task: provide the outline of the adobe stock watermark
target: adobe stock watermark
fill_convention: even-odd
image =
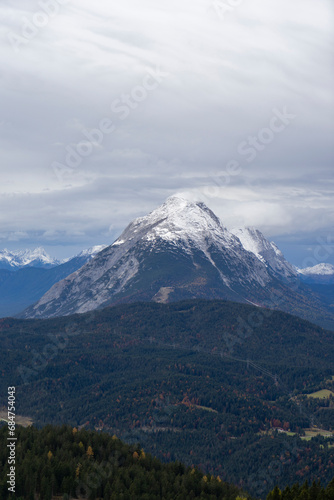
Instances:
[[[72,175],[85,159],[91,155],[96,147],[99,147],[104,143],[105,137],[110,135],[117,129],[116,125],[110,117],[105,117],[101,119],[96,128],[90,129],[82,128],[81,133],[84,139],[75,145],[71,144],[67,145],[65,149],[65,155],[63,163],[54,160],[51,166],[60,183],[64,181],[65,176]],[[141,84],[134,86],[129,93],[124,93],[118,98],[113,100],[110,107],[111,113],[116,116],[122,121],[126,120],[134,110],[137,110],[144,101],[148,99],[149,95],[158,88],[169,74],[158,67],[155,70],[149,69],[142,79]]]
[[[233,349],[236,344],[241,344],[244,340],[253,335],[256,329],[262,326],[266,318],[270,318],[275,312],[289,303],[289,298],[283,290],[272,290],[269,294],[269,300],[271,304],[271,308],[260,307],[248,315],[246,320],[239,316],[237,328],[235,334],[230,333],[225,335],[224,340],[229,353],[233,353]],[[330,234],[325,238],[320,236],[316,240],[318,244],[313,251],[313,257],[308,257],[303,260],[302,269],[322,263],[328,260],[334,253],[334,236]],[[302,282],[298,274],[297,274],[294,280],[291,281],[289,286],[292,293],[296,292],[301,288]]]
[[[7,38],[15,52],[18,53],[22,47],[24,47],[39,34],[41,30],[45,28],[49,24],[50,20],[56,17],[60,12],[62,6],[69,4],[70,0],[40,0],[38,3],[40,9],[28,17],[24,16],[22,19],[21,29],[19,34],[12,31],[7,32]]]
[[[71,321],[65,328],[65,332],[51,333],[46,336],[49,340],[40,352],[35,349],[31,349],[31,358],[29,363],[19,365],[17,368],[17,373],[19,374],[24,385],[26,385],[36,378],[39,373],[42,372],[55,357],[68,346],[70,339],[86,332],[75,322]],[[93,309],[84,320],[84,324],[89,325],[95,320],[95,312]]]
[[[282,440],[279,453],[275,454],[267,465],[263,465],[249,475],[246,480],[245,485],[255,490],[261,495],[273,488],[291,465],[297,464],[300,458],[300,454],[303,450],[298,441],[298,433],[295,440],[289,435],[285,435],[283,430]],[[313,426],[315,421],[314,415],[310,414],[307,408],[304,408],[302,404],[292,399],[293,394],[289,388],[279,379],[278,375],[272,373],[258,364],[249,359],[243,359],[232,356],[224,351],[215,350],[198,346],[194,347],[187,345],[166,343],[153,339],[145,339],[146,342],[154,343],[162,346],[180,350],[193,351],[236,361],[252,367],[266,376],[272,379],[274,384],[279,387],[282,393],[289,397],[296,411],[310,421]],[[159,426],[163,425],[171,431],[176,431],[176,428],[170,426],[171,416],[168,410],[173,408],[176,405],[171,405],[168,400],[165,406],[163,401],[158,405],[154,416],[156,421],[156,430],[159,431]],[[256,315],[248,317],[248,323],[254,326],[262,322],[261,318]],[[132,435],[136,437],[140,440],[141,436],[141,429],[135,429]],[[247,325],[244,337],[251,335],[252,331],[251,327]],[[271,315],[272,311],[268,310],[264,310],[265,315]],[[245,328],[244,322],[239,323],[240,328]],[[154,424],[151,430],[154,431]],[[320,428],[319,422],[317,425]]]
[[[52,359],[53,359],[58,355],[59,351],[64,350],[68,344],[69,338],[80,334],[80,330],[66,328],[66,333],[52,334],[48,335],[50,342],[46,344],[41,352],[39,352],[34,349],[31,350],[31,362],[27,365],[22,365],[18,366],[17,371],[21,378],[24,385],[26,385],[37,376],[39,372],[45,369]]]
[[[291,465],[297,463],[301,452],[302,452],[302,448],[298,447],[296,442],[284,441],[282,450],[279,457],[273,459],[267,467],[262,467],[256,472],[247,477],[245,487],[251,488],[257,491],[257,495],[264,495],[268,490],[273,488],[277,484],[279,480]]]
[[[117,468],[122,467],[125,463],[125,458],[117,451],[114,456],[110,455],[108,461],[104,461],[98,464],[93,462],[93,470],[89,474],[84,480],[80,478],[80,471],[77,478],[76,497],[84,499],[91,498],[92,493],[96,492],[101,485],[109,479],[110,479]]]
[[[257,134],[249,136],[238,144],[237,151],[240,157],[237,159],[232,159],[226,163],[225,170],[219,172],[215,175],[209,176],[216,186],[205,186],[203,195],[214,196],[217,190],[223,186],[229,185],[232,177],[241,175],[244,169],[243,163],[253,163],[260,154],[265,151],[268,146],[273,143],[277,135],[285,131],[297,116],[288,111],[287,106],[285,106],[281,109],[275,108],[272,111],[272,115],[268,122],[268,125],[258,130]]]
[[[246,484],[257,490],[258,494],[264,494],[269,488],[273,488],[287,468],[298,461],[300,449],[297,444],[287,441],[279,457],[274,458],[267,467],[260,467],[257,472],[248,477]],[[226,334],[223,338],[229,353],[226,357],[237,360],[232,355],[235,344],[240,344],[249,337],[255,333],[256,329],[262,326],[266,318],[271,317],[276,311],[273,309],[260,308],[250,313],[246,319],[239,316],[237,320],[237,328],[235,334]],[[317,238],[318,244],[314,250],[313,257],[304,259],[302,268],[307,267],[307,265],[315,265],[328,259],[334,252],[334,239],[333,235],[327,235],[327,238]],[[302,403],[292,399],[290,399],[296,410],[309,420],[311,426],[316,424],[318,428],[322,428],[321,424],[316,418]],[[274,303],[276,307],[281,309],[288,299],[283,291],[273,291],[270,295],[270,300]],[[251,361],[247,360],[240,360],[249,364],[272,378],[278,383],[278,378],[274,375],[267,372]],[[291,284],[291,291],[296,292],[301,285],[301,281],[297,274],[294,284]],[[284,393],[292,397],[291,391],[286,387],[282,387],[282,381],[279,384]]]
[[[217,15],[220,20],[225,20],[227,14],[229,14],[233,12],[233,11],[244,3],[244,0],[212,0],[208,9],[209,12],[213,12]]]
[[[334,235],[327,235],[326,239],[319,237],[316,239],[317,245],[313,251],[313,257],[306,257],[303,261],[302,265],[302,269],[315,266],[321,263],[325,262],[333,255],[334,251]]]

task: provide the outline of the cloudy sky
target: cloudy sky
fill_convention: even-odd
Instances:
[[[111,243],[132,218],[148,213],[175,192],[204,202],[218,214],[227,227],[254,225],[277,243],[291,261],[300,266],[324,261],[334,263],[333,88],[333,2],[329,0],[126,0],[120,2],[81,0],[2,0],[0,7],[2,42],[0,46],[1,103],[0,128],[1,173],[0,196],[0,248],[16,249],[43,245],[53,256],[66,257],[95,244]]]

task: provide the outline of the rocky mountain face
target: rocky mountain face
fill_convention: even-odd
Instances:
[[[112,245],[106,248],[81,268],[57,283],[34,305],[25,310],[22,317],[29,318],[52,317],[84,312],[122,302],[145,301],[167,302],[190,298],[217,298],[272,307],[300,314],[307,310],[310,302],[302,285],[296,285],[298,280],[291,266],[287,263],[279,250],[259,233],[246,230],[243,234],[230,232],[207,206],[202,203],[193,203],[178,197],[171,197],[161,206],[146,216],[135,219]],[[314,303],[312,311],[318,310],[322,306]],[[311,314],[307,311],[306,317]]]
[[[252,253],[270,269],[271,273],[279,279],[285,279],[289,280],[297,278],[297,271],[286,259],[274,242],[269,242],[258,229],[247,227],[245,228],[240,228],[232,229],[232,233],[239,238],[244,248]]]

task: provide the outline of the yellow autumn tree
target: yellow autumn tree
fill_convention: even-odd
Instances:
[[[133,454],[133,458],[137,460],[139,457],[138,451],[137,453],[136,450]]]
[[[49,460],[51,460],[53,457],[53,455],[51,451],[49,451],[47,455]]]
[[[82,464],[78,464],[77,468],[76,469],[76,478],[79,478],[80,474],[80,469],[81,471]]]
[[[91,446],[88,446],[86,453],[88,457],[88,458],[92,458],[94,455],[94,453]]]

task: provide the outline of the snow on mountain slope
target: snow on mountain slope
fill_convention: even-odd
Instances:
[[[62,263],[58,260],[53,258],[47,254],[43,248],[39,247],[34,250],[9,251],[6,249],[0,252],[0,269],[10,269],[14,270],[23,268],[24,267],[33,267],[48,268],[56,266]]]
[[[254,228],[247,227],[245,228],[237,228],[230,230],[234,235],[238,237],[245,249],[251,252],[262,262],[269,268],[271,269],[275,276],[279,277],[280,279],[284,278],[289,279],[298,277],[295,269],[285,258],[274,242],[268,241],[260,231]]]
[[[193,203],[178,197],[170,197],[165,203],[149,214],[132,221],[115,242],[98,253],[82,267],[55,284],[33,305],[28,308],[19,316],[25,318],[38,318],[62,316],[85,312],[115,304],[143,301],[169,302],[194,298],[231,300],[284,310],[311,320],[331,321],[332,317],[307,285],[292,279],[296,274],[274,244],[268,242],[261,233],[249,229],[237,233],[241,238],[227,230],[211,210],[202,203]]]
[[[69,258],[61,260],[56,259],[47,254],[44,248],[40,247],[33,250],[25,249],[27,250],[9,251],[6,249],[0,251],[0,269],[17,270],[25,267],[48,268],[52,268],[77,258],[86,260],[95,257],[95,255],[104,249],[108,245],[96,245],[79,253],[79,254]]]
[[[82,251],[78,254],[72,257],[64,259],[61,263],[64,263],[76,260],[75,259],[84,261],[82,265],[88,261],[89,260],[93,258],[100,252],[108,246],[106,245],[96,245],[94,246],[89,248]]]
[[[298,272],[304,275],[322,275],[320,276],[329,275],[334,275],[334,265],[326,263],[321,263],[317,265],[315,265],[315,266],[302,269],[298,269]]]
[[[83,312],[112,303],[120,296],[143,297],[151,301],[159,292],[160,288],[168,287],[174,290],[168,297],[214,296],[246,301],[256,301],[272,278],[264,264],[251,253],[244,249],[238,238],[228,231],[214,213],[202,203],[193,203],[178,197],[171,197],[161,206],[146,216],[135,219],[112,245],[106,248],[79,270],[53,286],[34,307],[26,311],[25,317],[42,317]]]
[[[311,283],[326,284],[334,284],[334,265],[326,263],[321,263],[315,266],[297,270],[302,279],[306,281]]]
[[[79,253],[76,257],[90,257],[92,258],[96,256],[96,255],[107,247],[107,245],[96,245],[94,246],[89,248]]]
[[[118,246],[124,244],[121,242],[130,241],[132,243],[141,239],[145,242],[149,242],[152,247],[164,241],[184,251],[190,255],[195,249],[202,252],[213,265],[214,265],[210,252],[210,246],[214,246],[226,250],[230,250],[232,254],[243,254],[244,250],[237,239],[223,226],[221,222],[211,210],[203,203],[193,203],[178,197],[174,196],[169,198],[165,203],[146,216],[134,220],[115,243],[113,246]],[[254,279],[263,285],[266,280],[266,276],[258,269],[258,274],[254,275]],[[222,276],[226,283],[229,281],[227,277]]]
[[[20,268],[0,269],[0,318],[18,314],[37,301],[56,283],[65,278],[70,274],[79,269],[105,247],[103,244],[83,251],[74,257],[69,259],[58,265],[46,268],[35,266],[24,266]]]

